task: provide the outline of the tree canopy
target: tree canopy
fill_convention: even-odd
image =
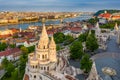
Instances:
[[[94,34],[89,34],[86,41],[86,48],[91,51],[93,52],[94,50],[98,49],[99,46],[96,38]]]
[[[59,32],[55,34],[54,35],[54,39],[57,44],[59,43],[63,43],[63,42],[65,39],[65,35],[63,33]]]
[[[5,43],[0,43],[0,51],[3,51],[7,48],[7,44]]]
[[[88,32],[81,34],[78,38],[79,41],[84,42],[85,42],[87,38]]]
[[[91,70],[92,64],[92,60],[90,60],[90,58],[88,54],[85,54],[82,58],[80,62],[80,69],[81,69],[86,73],[87,73]]]
[[[84,54],[83,49],[82,43],[79,41],[75,41],[70,47],[70,54],[71,52],[70,57],[73,59],[81,59],[82,55]]]

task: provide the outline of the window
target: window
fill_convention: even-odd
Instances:
[[[44,70],[46,70],[46,67],[44,67]]]
[[[47,59],[47,53],[45,56],[45,59]]]
[[[41,70],[43,70],[43,67],[41,67]]]
[[[29,68],[28,71],[29,73]]]
[[[45,50],[45,45],[44,48]]]
[[[42,55],[42,59],[44,59],[44,55]]]
[[[49,70],[49,67],[47,67],[47,70]]]
[[[42,77],[40,75],[40,80],[42,80]]]
[[[34,78],[36,78],[36,75],[34,75]]]

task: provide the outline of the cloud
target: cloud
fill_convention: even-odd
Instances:
[[[71,9],[74,10],[72,9],[77,10],[84,10],[82,9],[87,10],[87,9],[91,10],[94,10],[108,8],[117,8],[115,9],[119,8],[120,10],[119,2],[120,4],[120,0],[113,0],[115,1],[111,0],[8,0],[10,1],[6,0],[0,0],[0,9],[3,10],[1,9],[12,10],[10,9],[14,10],[18,8],[22,10],[22,9],[27,8],[26,10],[30,10],[28,9],[32,10],[31,9],[35,10],[39,9],[37,10],[43,9],[44,11],[44,9],[48,10],[52,10],[53,8],[57,8],[61,10],[63,9],[65,10],[69,10]]]

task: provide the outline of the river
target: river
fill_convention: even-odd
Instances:
[[[19,30],[19,28],[23,29],[23,30],[28,28],[28,26],[33,25],[37,26],[41,26],[42,25],[41,22],[33,22],[29,23],[26,23],[13,25],[2,26],[1,25],[0,30],[3,30],[9,28],[18,28]],[[84,14],[85,15],[81,15],[77,17],[73,18],[66,18],[62,21],[65,22],[72,22],[80,20],[80,21],[83,20],[89,19],[92,18],[92,15],[88,15]],[[52,21],[48,21],[47,20],[46,25],[55,24],[59,24],[60,22],[60,20],[53,21],[51,20]]]

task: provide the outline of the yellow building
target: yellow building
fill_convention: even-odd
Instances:
[[[12,30],[9,30],[8,29],[0,31],[0,35],[13,35],[13,34]]]

